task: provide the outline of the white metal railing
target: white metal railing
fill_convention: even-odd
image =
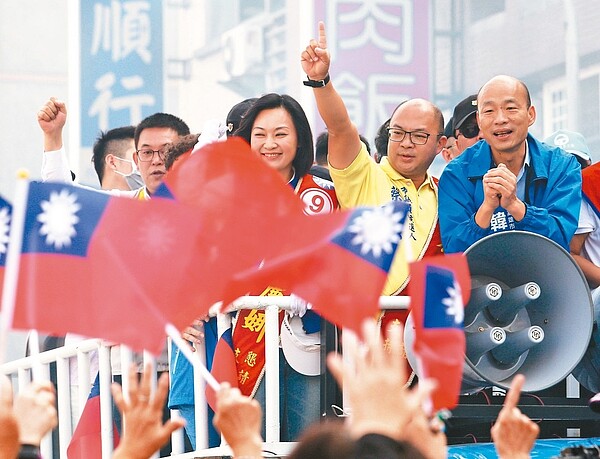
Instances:
[[[97,339],[91,339],[68,345],[0,365],[0,373],[11,376],[17,392],[32,380],[32,368],[41,367],[42,377],[50,379],[50,363],[56,363],[57,399],[59,426],[58,450],[60,459],[67,459],[66,453],[73,431],[88,398],[91,386],[90,359],[93,352],[97,352],[100,383],[101,426],[102,436],[102,459],[111,457],[113,442],[113,411],[110,390],[113,373],[111,366],[111,348],[116,345]],[[273,452],[278,456],[286,456],[295,444],[280,442],[279,395],[279,328],[278,313],[280,309],[290,309],[290,297],[244,297],[234,302],[231,309],[265,309],[265,392],[266,396],[264,417],[265,427],[264,449]],[[208,448],[208,432],[204,381],[194,369],[194,390],[196,405],[196,452],[184,454],[183,431],[175,432],[172,438],[172,458],[212,457],[232,454],[227,444],[216,448]],[[381,309],[405,309],[409,303],[409,297],[380,297]],[[131,349],[120,345],[120,369],[127,370],[133,359]],[[78,381],[77,394],[72,394],[69,361],[76,357]],[[51,434],[42,441],[42,454],[44,458],[52,458],[53,448]],[[206,354],[201,346],[194,354],[197,359]],[[144,353],[144,362],[156,363],[151,355]],[[122,377],[123,390],[128,391],[128,378]],[[72,395],[77,395],[76,408],[72,400]]]

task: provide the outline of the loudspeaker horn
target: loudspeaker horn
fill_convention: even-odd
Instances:
[[[489,386],[508,388],[517,372],[525,375],[524,391],[533,392],[545,389],[559,382],[572,372],[584,355],[592,334],[593,316],[592,298],[583,273],[569,253],[550,239],[533,233],[520,231],[507,231],[485,237],[472,245],[465,252],[472,278],[472,296],[466,308],[464,325],[467,347],[463,374],[462,393],[472,393]],[[411,367],[417,368],[412,346],[414,332],[411,314],[406,326],[405,345]]]

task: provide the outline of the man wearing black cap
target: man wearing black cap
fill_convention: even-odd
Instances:
[[[454,133],[453,126],[453,117],[447,123],[443,135],[447,137],[446,146],[440,151],[446,163],[450,162],[451,160],[460,155],[461,152],[458,149],[457,144],[457,140]]]
[[[454,110],[452,119],[454,135],[459,155],[467,148],[473,145],[482,139],[476,117],[477,109],[477,95],[474,94],[467,97],[457,104]]]

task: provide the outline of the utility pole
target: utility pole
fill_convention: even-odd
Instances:
[[[565,66],[566,88],[567,105],[568,123],[566,128],[570,130],[579,132],[579,59],[577,29],[577,24],[574,5],[572,0],[564,0],[565,18]]]

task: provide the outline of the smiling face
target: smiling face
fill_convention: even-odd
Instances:
[[[534,107],[530,105],[526,88],[520,81],[508,76],[500,76],[494,78],[483,86],[478,96],[478,111],[477,116],[482,136],[489,144],[495,159],[506,159],[506,155],[525,155],[525,142],[529,128],[535,121],[536,115]]]
[[[430,102],[420,99],[414,99],[406,102],[397,108],[390,121],[390,127],[418,133],[429,134],[427,141],[424,145],[416,145],[411,140],[410,135],[405,135],[401,142],[388,141],[388,159],[392,167],[403,176],[412,180],[416,187],[420,186],[425,179],[427,171],[436,156],[445,145],[446,138],[438,135],[443,131],[443,121],[434,109]]]
[[[175,143],[179,138],[178,132],[170,128],[156,127],[144,129],[140,134],[138,142],[138,150],[162,150],[162,154],[154,153],[150,161],[140,161],[138,155],[134,153],[134,159],[149,193],[153,194],[161,183],[166,172],[164,157],[164,152],[169,145]]]
[[[267,109],[260,112],[257,116],[252,127],[250,139],[250,143],[252,150],[260,156],[263,161],[278,172],[286,182],[290,180],[292,176],[292,163],[296,155],[298,144],[297,133],[291,116],[284,108],[280,107],[279,108]]]

